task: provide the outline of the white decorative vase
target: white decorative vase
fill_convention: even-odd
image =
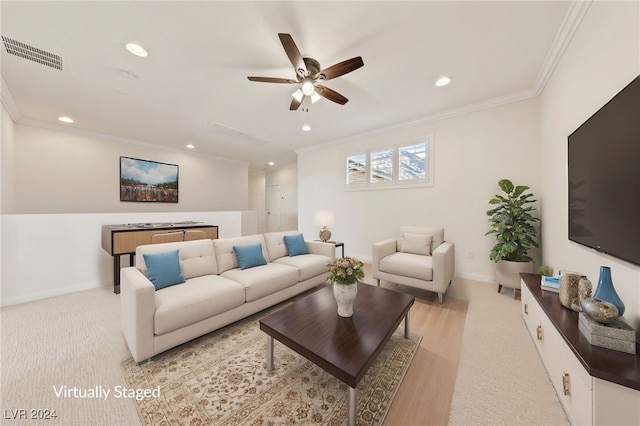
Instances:
[[[357,293],[357,283],[350,284],[344,285],[333,282],[333,290],[335,298],[337,303],[338,309],[338,315],[342,317],[352,317],[353,313],[353,306]]]

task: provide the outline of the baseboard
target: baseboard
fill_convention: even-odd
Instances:
[[[4,307],[14,305],[25,303],[48,298],[77,292],[80,291],[92,289],[100,287],[108,287],[113,285],[96,282],[87,282],[79,285],[53,289],[48,291],[27,294],[14,297],[4,298],[3,296],[0,302],[0,306]]]

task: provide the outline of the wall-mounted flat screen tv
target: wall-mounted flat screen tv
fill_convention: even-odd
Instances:
[[[127,157],[122,156],[120,159],[120,201],[178,203],[178,165],[164,163]]]
[[[640,266],[640,76],[638,76],[568,137],[568,238],[572,241]]]

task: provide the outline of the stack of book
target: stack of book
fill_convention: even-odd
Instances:
[[[542,276],[541,281],[541,288],[544,290],[551,291],[557,293],[559,293],[559,277],[547,276]]]

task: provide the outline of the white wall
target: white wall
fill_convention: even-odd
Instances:
[[[266,178],[264,172],[249,171],[249,209],[250,209],[256,212],[256,219],[257,233],[262,233],[266,232],[266,184],[265,186]]]
[[[10,158],[3,162],[2,214],[138,212],[248,210],[248,164],[200,155],[194,152],[164,148],[147,144],[74,134],[15,123],[13,140],[2,140],[3,157],[7,154]],[[120,156],[125,156],[179,165],[179,204],[120,202],[119,193]]]
[[[91,288],[113,285],[113,259],[101,246],[101,225],[106,224],[183,221],[191,220],[219,226],[220,238],[233,237],[242,235],[243,221],[243,212],[181,212],[175,213],[34,214],[2,215],[2,254],[1,289],[0,296],[2,306],[25,302]],[[121,256],[122,266],[128,266],[128,256]]]
[[[280,230],[294,230],[298,229],[298,204],[297,165],[293,164],[276,168],[266,173],[266,186],[275,185],[279,185],[281,198],[280,226]]]
[[[113,260],[101,247],[101,225],[123,223],[181,221],[193,220],[219,226],[220,238],[239,236],[257,228],[257,214],[248,211],[248,164],[205,156],[185,151],[166,149],[148,144],[75,134],[14,123],[3,105],[2,116],[1,197],[2,201],[1,240],[1,304],[7,305],[94,287],[113,285]],[[175,164],[179,165],[179,204],[119,202],[119,159],[121,155]]]
[[[332,238],[345,242],[345,254],[370,261],[372,243],[395,236],[400,225],[420,225],[441,226],[445,228],[445,238],[456,244],[456,275],[486,281],[493,281],[494,265],[487,256],[494,240],[484,235],[488,228],[486,213],[489,207],[488,200],[499,191],[497,181],[502,178],[512,179],[514,183],[528,185],[536,192],[538,175],[538,105],[536,100],[527,100],[446,119],[394,130],[385,133],[298,151],[299,228],[306,234],[317,235],[320,227],[314,224],[314,213],[318,210],[332,209],[336,214],[336,224],[332,228]],[[345,189],[345,156],[361,149],[375,148],[414,139],[427,134],[432,136],[434,147],[434,186],[408,189],[387,189],[368,191],[350,191]]]
[[[567,269],[587,274],[595,286],[601,265],[610,265],[615,288],[626,306],[625,318],[630,321],[636,330],[640,330],[640,267],[600,254],[571,242],[567,239],[567,137],[578,127],[640,73],[640,2],[593,2],[568,48],[541,96],[540,188],[545,200],[542,206],[543,224],[543,260],[557,269]],[[640,194],[629,194],[631,199],[636,201]]]

